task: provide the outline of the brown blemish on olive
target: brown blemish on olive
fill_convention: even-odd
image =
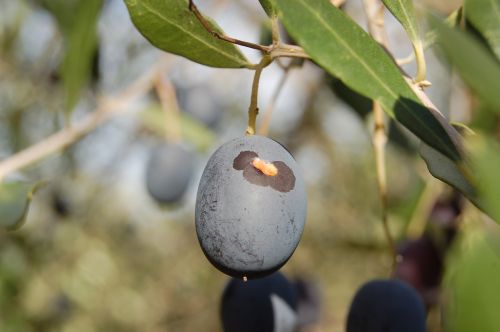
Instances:
[[[243,151],[234,159],[233,164],[233,168],[237,170],[244,170],[244,168],[248,166],[247,165],[251,163],[254,158],[258,157],[257,153],[256,153],[252,151]]]
[[[274,189],[281,192],[289,192],[294,188],[296,179],[292,170],[282,161],[276,161],[270,162],[277,168],[277,174],[274,176],[270,176],[266,175],[254,166],[253,162],[255,158],[258,158],[258,154],[252,151],[242,151],[233,161],[233,167],[234,169],[243,171],[243,177],[249,182],[253,184],[266,187],[269,186]]]

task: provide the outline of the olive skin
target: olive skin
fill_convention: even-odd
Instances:
[[[221,146],[210,158],[204,170],[198,189],[195,212],[196,230],[200,246],[210,262],[221,271],[236,278],[256,278],[266,276],[277,270],[286,263],[298,245],[305,223],[307,204],[307,198],[305,186],[299,167],[287,150],[277,142],[266,137],[253,135],[234,139]],[[266,175],[252,164],[257,159],[274,164],[277,174],[273,176]]]
[[[220,315],[224,332],[295,332],[298,324],[297,311],[298,298],[296,290],[291,282],[279,271],[263,278],[244,282],[238,279],[231,279],[227,284],[222,295],[220,307]]]
[[[146,186],[149,193],[157,202],[164,204],[169,204],[177,202],[182,198],[186,190],[193,175],[194,156],[182,146],[178,144],[165,143],[158,146],[152,150],[150,158],[147,163],[146,170]]]
[[[425,303],[428,307],[438,301],[438,290],[444,270],[444,259],[443,254],[438,248],[431,236],[428,234],[423,234],[420,238],[403,243],[398,250],[398,255],[400,258],[394,270],[393,277],[407,283],[419,292]]]
[[[426,332],[426,314],[424,304],[418,293],[412,288],[404,282],[397,280],[374,280],[363,285],[356,294],[351,304],[347,321],[347,332]]]

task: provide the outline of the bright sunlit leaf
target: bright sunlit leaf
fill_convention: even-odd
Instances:
[[[179,55],[201,64],[214,67],[239,68],[248,66],[249,62],[235,45],[219,39],[208,32],[189,9],[187,0],[125,0],[128,9],[133,22],[142,35],[146,38],[155,46],[165,51]],[[214,31],[223,34],[222,30],[212,21],[207,18],[210,22]]]

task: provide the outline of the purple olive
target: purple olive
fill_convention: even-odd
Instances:
[[[196,204],[196,229],[201,248],[210,262],[221,271],[236,278],[254,278],[268,275],[277,270],[286,263],[298,245],[305,224],[307,201],[305,185],[298,165],[288,151],[281,145],[275,141],[263,136],[249,136],[235,139],[223,145],[212,155],[205,168],[199,185]]]
[[[346,332],[426,332],[426,316],[424,304],[418,293],[412,288],[404,282],[396,280],[374,280],[363,285],[357,292],[350,307],[347,322]]]
[[[193,167],[194,159],[192,154],[180,145],[176,144],[163,144],[153,149],[152,154],[146,166],[146,187],[151,196],[160,203],[174,203],[180,200],[185,192],[193,175]]]
[[[260,279],[244,282],[238,279],[231,279],[226,286],[222,295],[220,311],[223,329],[224,332],[291,332],[296,331],[297,325],[297,296],[295,286],[282,274],[278,272]]]
[[[434,304],[438,300],[437,295],[437,291],[441,281],[444,267],[443,254],[436,245],[430,235],[425,234],[418,239],[406,242],[401,245],[398,251],[399,259],[394,271],[393,276],[398,279],[404,281],[409,284],[419,292],[427,306]]]

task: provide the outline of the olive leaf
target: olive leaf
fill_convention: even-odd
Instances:
[[[330,73],[341,80],[353,90],[374,100],[379,101],[385,112],[397,120],[423,141],[456,162],[461,161],[461,137],[440,113],[424,106],[412,89],[405,81],[398,67],[381,46],[350,18],[343,12],[335,7],[327,0],[308,1],[304,0],[276,0],[277,7],[285,26],[292,36],[318,64]]]
[[[456,68],[463,79],[477,94],[485,103],[491,106],[494,111],[500,114],[500,95],[498,86],[498,82],[500,77],[500,64],[489,53],[481,43],[466,33],[449,27],[438,20],[431,16],[429,19],[430,25],[438,32],[438,43],[450,62]]]
[[[277,15],[277,11],[274,5],[271,0],[259,0],[260,3],[262,7],[266,13],[269,17],[274,17]]]
[[[77,102],[81,92],[90,77],[93,59],[96,54],[98,43],[97,30],[97,22],[102,5],[102,0],[43,0],[42,5],[50,11],[54,16],[64,37],[65,45],[65,52],[60,71],[65,92],[65,109],[68,113],[73,109]]]
[[[227,68],[238,68],[247,67],[251,65],[238,48],[233,44],[219,39],[206,30],[189,8],[188,0],[125,0],[129,13],[134,24],[143,36],[155,46],[165,51],[185,57],[193,61],[209,66]],[[222,30],[210,19],[206,18],[214,31],[223,34]]]
[[[39,184],[35,184],[31,182],[13,181],[11,182],[6,182],[0,183],[0,228],[10,231],[19,229],[24,223],[32,197],[35,192],[39,187]]]
[[[500,166],[500,145],[496,142],[494,140],[479,136],[469,142],[469,148],[471,151],[472,158],[471,165],[478,179],[478,192],[485,210],[494,220],[500,223],[500,206],[498,203],[500,196],[500,178],[499,174]]]
[[[470,23],[483,35],[498,59],[500,60],[500,0],[466,0],[464,4],[465,10],[465,14]]]
[[[446,331],[461,332],[477,331],[488,332],[496,332],[500,323],[500,316],[497,311],[500,306],[500,285],[498,281],[500,276],[500,251],[498,247],[499,238],[498,233],[485,229],[476,229],[469,227],[463,234],[460,243],[455,246],[455,250],[448,255],[446,273],[444,281],[448,296],[446,308],[447,326]],[[475,224],[482,224],[478,219]]]
[[[470,171],[466,164],[458,164],[437,150],[422,142],[420,146],[419,152],[426,164],[429,171],[434,177],[446,183],[460,191],[463,194],[478,207],[482,207],[479,200],[476,188],[469,179],[469,177]]]
[[[384,4],[394,16],[402,25],[407,33],[412,44],[417,61],[418,69],[416,80],[419,81],[425,79],[425,74],[426,70],[423,49],[423,42],[420,36],[417,21],[414,14],[414,9],[412,0],[382,0]]]

